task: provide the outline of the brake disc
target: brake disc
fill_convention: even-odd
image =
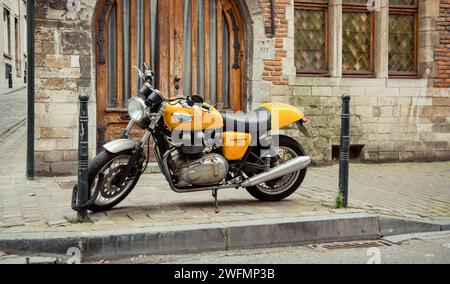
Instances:
[[[127,180],[123,185],[119,186],[115,185],[115,183],[124,171],[125,172],[126,165],[122,165],[122,166],[112,169],[109,173],[105,175],[104,179],[104,183],[100,193],[103,198],[113,198],[117,196],[123,192],[126,188],[126,186]]]

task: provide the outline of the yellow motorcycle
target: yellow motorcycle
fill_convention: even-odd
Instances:
[[[289,137],[272,133],[293,124],[297,125],[300,131],[309,138],[305,125],[307,118],[296,108],[287,104],[267,103],[255,111],[247,113],[222,113],[212,106],[204,102],[200,96],[167,98],[152,85],[154,78],[153,73],[145,64],[144,71],[137,69],[144,84],[138,94],[128,101],[129,124],[122,134],[121,139],[113,141],[103,146],[103,151],[89,164],[89,180],[91,204],[88,209],[94,212],[109,210],[125,199],[133,189],[146,169],[149,159],[145,149],[153,145],[156,158],[160,168],[172,190],[178,193],[212,191],[218,213],[218,191],[222,189],[235,189],[244,188],[253,196],[262,201],[280,201],[294,193],[303,182],[311,160],[301,145],[295,140]],[[146,132],[138,142],[129,138],[129,134],[136,125]]]

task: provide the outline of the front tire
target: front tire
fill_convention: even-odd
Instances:
[[[302,170],[285,176],[276,180],[265,183],[252,187],[247,188],[247,190],[252,196],[261,201],[268,202],[277,202],[282,200],[288,197],[298,190],[301,185],[306,177],[307,170],[306,168]],[[279,149],[288,152],[292,156],[291,159],[298,158],[296,157],[306,156],[306,153],[302,146],[295,140],[289,137],[285,136],[279,136]],[[283,180],[287,183],[276,190],[277,182],[282,182]],[[282,157],[280,157],[280,161],[282,162]]]
[[[93,205],[92,205],[87,209],[93,212],[103,212],[111,209],[120,203],[129,195],[136,185],[139,179],[140,175],[127,179],[123,186],[120,187],[114,186],[112,180],[118,176],[120,172],[131,158],[132,152],[129,150],[115,154],[104,151],[97,156],[90,165],[88,170],[89,182],[89,186],[92,196],[96,190],[99,179],[99,175],[102,171],[105,175],[103,185],[101,185],[101,191]]]

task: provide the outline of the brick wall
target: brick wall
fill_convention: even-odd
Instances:
[[[286,18],[286,7],[291,4],[289,0],[274,0],[274,6],[275,18],[274,22],[275,26],[275,34],[272,35],[272,8],[269,0],[261,0],[261,3],[264,15],[266,33],[268,37],[274,38],[274,43],[275,55],[273,60],[264,60],[264,70],[262,80],[272,82],[273,85],[289,85],[289,78],[283,72],[283,60],[288,56],[285,46],[284,40],[288,35],[288,22]]]
[[[435,50],[434,54],[434,58],[436,62],[437,68],[437,74],[434,80],[434,86],[438,88],[450,88],[450,0],[440,0],[440,16],[437,20],[437,29],[439,32],[440,47]]]

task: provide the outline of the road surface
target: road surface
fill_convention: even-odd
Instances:
[[[398,241],[398,237],[392,239],[397,243],[389,247],[341,249],[325,251],[318,251],[307,246],[243,250],[239,250],[223,252],[211,252],[199,254],[152,256],[138,256],[121,260],[107,261],[101,261],[101,263],[138,264],[365,264],[369,263],[374,264],[450,264],[450,232],[443,233],[434,233],[418,235],[408,235],[405,240]]]

